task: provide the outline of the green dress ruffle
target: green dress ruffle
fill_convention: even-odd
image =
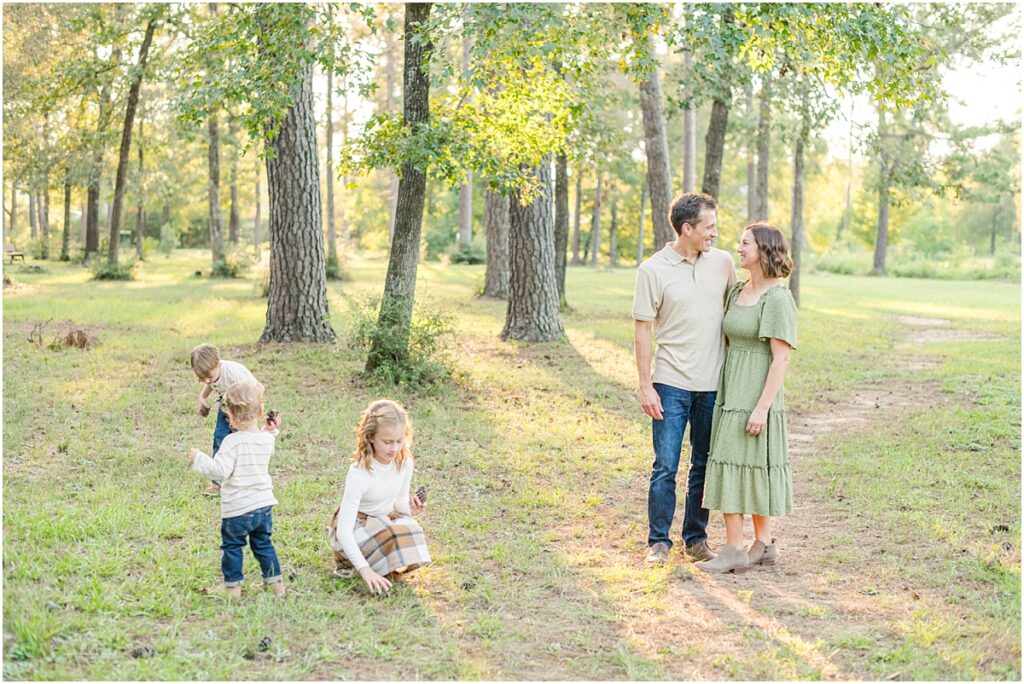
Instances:
[[[710,453],[706,473],[703,504],[705,508],[724,512],[774,516],[786,515],[792,511],[792,480],[788,457],[784,390],[780,388],[769,410],[766,429],[756,436],[747,435],[746,427],[750,414],[760,398],[772,359],[770,339],[781,339],[796,349],[797,311],[791,292],[781,284],[765,291],[754,305],[739,306],[734,302],[746,283],[737,283],[728,294],[723,329],[729,344],[720,378],[713,418]]]

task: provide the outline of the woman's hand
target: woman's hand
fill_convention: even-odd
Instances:
[[[755,407],[751,413],[746,428],[747,433],[752,436],[757,436],[763,433],[767,421],[768,413],[768,408]]]
[[[359,570],[359,574],[366,584],[371,593],[376,594],[383,594],[388,592],[393,584],[389,580],[373,571],[369,566],[367,566]]]
[[[413,516],[419,515],[421,513],[425,510],[425,504],[420,501],[419,497],[414,495],[409,499],[410,509]]]

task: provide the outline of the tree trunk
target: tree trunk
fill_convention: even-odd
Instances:
[[[337,241],[335,219],[333,142],[334,136],[333,113],[333,68],[327,68],[326,141],[325,183],[326,187],[327,211],[327,262],[329,271],[337,273],[339,268],[337,249]]]
[[[386,47],[388,55],[385,77],[385,110],[390,113],[394,106],[394,94],[395,64],[398,58],[398,43],[392,39],[392,31],[386,31]],[[396,227],[396,223],[398,196],[400,189],[400,183],[397,175],[393,170],[388,172],[389,180],[389,240],[393,243]]]
[[[336,338],[331,326],[326,290],[319,171],[312,90],[312,64],[305,64],[301,81],[292,91],[293,100],[276,137],[267,143],[274,152],[267,157],[270,247],[270,278],[266,322],[259,342],[324,342]],[[275,12],[274,5],[263,5],[259,11],[268,14]]]
[[[756,186],[756,199],[755,210],[753,219],[757,221],[769,221],[768,179],[770,159],[770,140],[772,83],[770,73],[765,76],[760,97],[758,137],[758,152]]]
[[[11,180],[11,202],[10,217],[7,226],[7,238],[4,243],[13,243],[13,237],[15,233],[16,227],[17,190],[17,180]]]
[[[366,370],[371,371],[389,358],[402,364],[408,352],[408,337],[415,295],[416,277],[420,251],[420,238],[426,190],[426,172],[406,161],[399,183],[392,244],[378,324],[379,329],[395,339],[384,341],[377,337],[368,355]],[[432,44],[419,33],[421,26],[429,20],[431,3],[410,3],[405,6],[403,104],[404,123],[415,133],[429,123],[429,62],[433,48]]]
[[[539,193],[531,205],[523,206],[516,192],[510,201],[510,256],[511,266],[508,303],[505,326],[501,334],[503,340],[522,340],[528,342],[547,342],[564,338],[564,332],[559,313],[559,301],[554,269],[554,227],[551,209],[551,173],[549,160],[545,158],[535,172],[540,183]]]
[[[744,145],[746,154],[746,187],[747,193],[746,224],[752,224],[755,220],[757,201],[756,172],[755,146],[756,141],[754,136],[745,135],[746,140]],[[745,91],[747,116],[752,116],[754,108],[753,85],[748,83]]]
[[[38,238],[38,230],[37,226],[38,216],[36,196],[35,192],[29,191],[29,214],[30,236],[31,241],[35,242]]]
[[[140,115],[139,127],[138,152],[138,182],[136,191],[137,197],[136,246],[136,256],[139,261],[144,260],[144,236],[145,232],[144,217],[144,203],[143,182],[144,166],[143,131],[143,119]]]
[[[261,166],[257,159],[256,166],[255,195],[256,204],[253,231],[253,242],[255,258],[258,262],[261,257],[261,212],[262,204],[261,195],[262,193],[260,180],[261,172]]]
[[[718,198],[723,157],[725,136],[728,119],[729,109],[725,101],[721,99],[715,99],[712,104],[709,125],[705,140],[706,144],[704,174],[702,182],[702,192],[707,194],[714,198]]]
[[[645,255],[645,241],[644,232],[647,190],[646,178],[644,178],[642,184],[640,195],[640,204],[638,224],[637,262],[638,267],[643,262]]]
[[[656,69],[648,78],[640,84],[640,100],[643,118],[648,184],[651,199],[652,221],[656,246],[660,246],[676,238],[668,218],[670,204],[672,200],[671,175],[668,154],[665,120],[663,116],[660,87]]]
[[[602,207],[602,173],[598,171],[597,183],[592,211],[592,217],[590,241],[590,263],[592,267],[597,267],[599,259],[600,239],[601,209]]]
[[[351,238],[345,202],[345,197],[343,194],[340,209],[340,231],[343,244],[348,244]],[[345,148],[348,144],[348,131],[349,117],[348,100],[347,83],[343,99],[342,126],[342,143]],[[348,175],[342,177],[342,187],[346,189],[348,182]]]
[[[696,188],[696,163],[697,159],[696,142],[696,110],[692,108],[685,108],[683,112],[683,175],[682,192],[693,192]],[[684,51],[684,67],[688,72],[692,67],[692,54],[688,51]]]
[[[792,231],[790,245],[793,267],[789,282],[789,287],[798,308],[800,304],[801,255],[804,239],[803,218],[804,196],[804,154],[805,144],[809,136],[810,127],[806,111],[804,111],[801,127],[795,143],[794,156],[794,173],[791,215],[791,227]]]
[[[40,221],[41,243],[40,257],[45,260],[49,260],[49,239],[50,235],[49,226],[49,176],[44,177],[44,183],[40,202],[41,216]]]
[[[63,187],[64,191],[63,218],[63,229],[61,246],[60,261],[70,261],[69,251],[70,235],[71,213],[71,199],[72,189],[70,177],[70,169],[66,168]],[[12,224],[13,222],[13,204],[12,206]]]
[[[575,198],[575,208],[574,219],[573,240],[572,247],[573,253],[571,265],[581,265],[580,255],[581,237],[581,219],[582,175],[582,167],[576,169]]]
[[[157,20],[154,16],[149,20],[139,53],[138,61],[129,91],[120,147],[114,192],[113,207],[110,225],[110,243],[108,247],[108,261],[112,264],[117,264],[118,258],[119,236],[128,168],[133,125],[149,49],[152,42]]]
[[[890,168],[884,149],[880,151],[879,196],[877,230],[873,262],[872,275],[881,276],[886,276],[885,266],[888,238],[889,214]],[[887,129],[884,111],[879,106],[879,120],[878,129],[879,139],[884,141]]]
[[[485,215],[485,227],[487,238],[487,259],[485,275],[484,296],[504,299],[508,298],[509,274],[509,197],[486,189],[484,193]]]
[[[555,265],[560,307],[565,307],[567,303],[565,293],[567,252],[569,232],[567,158],[565,154],[558,154],[555,161]]]
[[[471,170],[467,170],[465,183],[460,185],[459,194],[459,218],[458,243],[468,247],[472,240],[472,193],[473,175]],[[470,39],[465,36],[462,47],[462,67],[463,73],[468,72],[470,64]]]
[[[229,133],[233,143],[229,148],[230,159],[229,174],[229,194],[230,198],[229,215],[229,240],[232,245],[238,245],[240,241],[240,220],[238,204],[238,153],[236,140],[237,132],[237,126],[232,116],[228,115]]]
[[[609,239],[610,249],[610,266],[613,267],[617,266],[617,238],[618,224],[616,187],[613,183],[609,191],[611,207],[611,222]]]
[[[219,133],[217,112],[213,112],[208,119],[207,123],[208,133],[208,217],[211,253],[212,274],[218,273],[225,256],[220,207],[220,196]]]
[[[990,240],[990,256],[994,256],[996,251],[997,221],[998,217],[1001,212],[1001,206],[997,204],[994,208],[992,218]]]

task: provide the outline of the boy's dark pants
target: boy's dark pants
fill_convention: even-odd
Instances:
[[[278,558],[271,539],[272,527],[272,507],[268,506],[234,517],[222,519],[222,569],[225,586],[239,586],[243,579],[243,551],[247,540],[254,556],[259,563],[264,581],[268,584],[281,581],[281,572]]]
[[[215,458],[223,439],[229,434],[237,431],[231,427],[227,416],[218,401],[216,422],[213,440],[213,448],[211,454],[211,458]],[[214,484],[220,485],[219,481],[213,480]]]

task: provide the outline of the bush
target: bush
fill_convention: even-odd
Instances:
[[[117,262],[113,263],[98,258],[92,267],[92,279],[97,280],[108,280],[129,281],[134,280],[137,272],[138,262],[134,260],[126,263]]]
[[[482,239],[477,237],[472,240],[470,244],[454,244],[447,250],[447,254],[451,263],[462,264],[481,264],[486,263],[486,250]]]
[[[867,275],[872,269],[872,256],[868,254],[845,252],[836,252],[821,255],[815,261],[815,270],[825,272],[849,275]]]
[[[212,277],[233,278],[242,278],[254,263],[246,248],[239,245],[228,252],[223,259],[215,263],[211,273]]]
[[[169,221],[160,227],[160,235],[159,242],[157,247],[158,251],[166,257],[170,256],[174,249],[178,248],[179,244],[179,231],[177,227],[174,223]]]
[[[345,261],[343,254],[339,252],[334,259],[328,258],[326,264],[326,276],[328,280],[347,281],[352,280],[351,275],[346,268]]]
[[[352,337],[356,346],[366,354],[374,347],[382,351],[381,358],[374,370],[370,372],[370,377],[391,385],[428,386],[442,382],[450,377],[452,372],[451,361],[446,345],[454,331],[454,317],[448,312],[421,306],[414,309],[409,331],[408,347],[403,349],[399,341],[396,324],[378,322],[381,312],[380,299],[372,298],[357,304],[354,330]],[[397,312],[399,306],[395,305],[391,312]],[[385,320],[393,320],[395,316],[386,316]]]

